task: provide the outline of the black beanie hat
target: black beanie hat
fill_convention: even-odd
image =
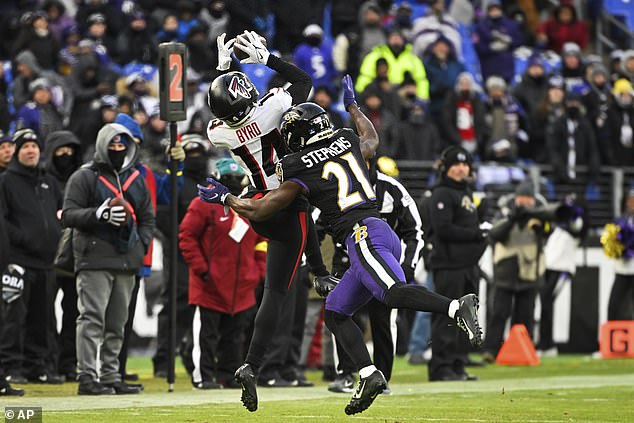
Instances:
[[[29,128],[25,128],[17,131],[13,136],[13,141],[15,144],[15,152],[16,156],[20,149],[26,142],[33,141],[41,148],[37,135],[33,130]]]
[[[472,158],[469,152],[463,148],[458,146],[451,146],[442,151],[441,157],[443,173],[446,173],[449,168],[453,165],[460,163],[465,163],[471,167],[472,165]]]

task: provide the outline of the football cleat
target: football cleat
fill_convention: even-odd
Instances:
[[[234,376],[236,381],[240,384],[242,391],[241,400],[244,406],[248,411],[253,412],[257,410],[258,404],[257,391],[256,387],[257,383],[257,379],[251,366],[247,362],[237,369]]]
[[[459,307],[455,315],[456,322],[459,328],[466,332],[472,345],[479,348],[482,344],[482,331],[479,324],[477,315],[478,307],[478,297],[474,294],[469,294],[459,298]]]
[[[387,389],[387,383],[381,371],[375,370],[371,375],[366,378],[361,378],[357,387],[349,403],[345,408],[345,414],[350,415],[360,413],[367,409],[373,402],[377,396]]]

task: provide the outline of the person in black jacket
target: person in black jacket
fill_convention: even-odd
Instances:
[[[12,138],[9,134],[5,134],[1,133],[0,136],[0,175],[6,171],[15,151],[15,145]]]
[[[430,260],[435,290],[439,294],[453,298],[458,298],[469,293],[477,293],[479,280],[478,262],[486,246],[485,240],[486,232],[480,229],[478,211],[473,201],[468,182],[472,167],[470,154],[462,148],[453,146],[444,150],[441,156],[440,181],[433,191],[430,207],[431,229],[429,236],[433,245]],[[465,366],[467,362],[468,343],[466,338],[448,318],[441,314],[433,314],[432,319],[432,358],[429,364],[429,381],[475,380],[465,372]]]
[[[11,382],[24,383],[28,380],[38,383],[63,383],[62,379],[57,375],[49,373],[47,365],[51,349],[48,334],[49,320],[52,316],[54,279],[53,262],[61,232],[58,213],[62,205],[62,196],[57,180],[38,167],[40,156],[40,144],[33,130],[25,129],[14,133],[16,151],[8,169],[0,179],[0,197],[4,207],[2,218],[6,221],[9,243],[9,273],[23,279],[24,283],[21,292],[16,292],[14,298],[9,300],[6,311],[8,317],[0,343],[0,357],[3,367],[8,373],[7,380]]]
[[[7,267],[9,260],[9,240],[6,225],[4,218],[4,208],[2,204],[2,200],[0,198],[0,271],[3,271]],[[3,367],[0,362],[0,396],[20,396],[24,395],[24,391],[25,390],[11,387],[10,383],[5,378],[5,373]],[[0,334],[3,333],[5,315],[4,310],[4,300],[0,300]]]
[[[414,273],[416,266],[422,255],[423,243],[422,221],[416,203],[405,188],[398,180],[383,173],[378,170],[377,160],[371,160],[370,165],[370,180],[375,190],[377,204],[381,218],[387,222],[405,245],[402,266],[405,276],[405,280],[409,283],[415,282]],[[396,347],[396,322],[398,309],[392,309],[376,299],[372,299],[367,305],[372,334],[374,349],[373,353],[375,365],[384,375],[388,383],[391,377],[394,354]],[[352,359],[346,353],[338,340],[336,351],[339,359],[338,374],[334,381],[328,386],[328,391],[347,393],[352,392],[354,383],[354,375],[356,369]],[[348,257],[338,243],[335,258],[345,257],[345,265],[336,273],[343,273],[348,267]],[[378,161],[387,159],[381,156]]]
[[[55,268],[56,283],[53,297],[60,289],[63,293],[61,305],[63,313],[62,318],[61,332],[57,334],[57,326],[53,313],[49,330],[53,339],[54,353],[49,357],[51,370],[55,369],[68,380],[74,381],[76,377],[76,320],[78,316],[77,301],[77,291],[75,285],[75,275],[71,272]],[[81,165],[80,142],[71,131],[55,131],[46,138],[44,169],[56,179],[63,195],[66,183],[70,177]]]

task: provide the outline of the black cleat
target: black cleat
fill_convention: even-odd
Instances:
[[[467,333],[470,341],[473,346],[478,347],[482,346],[482,331],[479,324],[477,315],[478,307],[478,297],[474,294],[469,294],[459,298],[459,309],[456,311],[455,318],[458,327]]]
[[[256,387],[257,383],[257,379],[251,366],[247,362],[237,369],[234,376],[237,382],[241,385],[242,391],[241,400],[244,406],[248,411],[253,412],[257,410],[258,404],[257,391]]]
[[[379,370],[375,370],[371,375],[366,378],[361,378],[357,387],[349,403],[345,408],[345,414],[350,415],[360,413],[367,409],[373,402],[377,396],[387,389],[387,382],[382,374]]]

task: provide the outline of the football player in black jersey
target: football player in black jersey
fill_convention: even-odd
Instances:
[[[359,109],[355,101],[352,80],[347,74],[343,80],[344,104],[355,125],[359,135],[348,129],[333,131],[326,112],[315,103],[303,103],[289,109],[282,117],[281,134],[291,154],[284,157],[276,167],[282,185],[259,200],[243,199],[230,195],[229,191],[215,180],[208,179],[212,187],[199,187],[199,195],[203,201],[227,205],[241,215],[253,220],[265,219],[272,213],[287,206],[299,195],[305,194],[313,205],[321,210],[325,220],[333,230],[335,237],[346,245],[350,259],[350,268],[336,286],[316,286],[319,293],[327,295],[325,321],[328,327],[354,360],[359,370],[360,382],[345,410],[346,414],[355,414],[367,409],[373,401],[387,386],[384,376],[373,364],[364,343],[361,331],[350,317],[374,296],[390,307],[446,313],[466,332],[474,345],[481,345],[481,331],[477,316],[478,297],[472,294],[453,300],[432,292],[421,286],[406,284],[404,274],[399,262],[401,254],[401,241],[388,224],[381,220],[375,202],[375,194],[369,181],[365,159],[372,157],[378,145],[378,136],[370,121]]]

